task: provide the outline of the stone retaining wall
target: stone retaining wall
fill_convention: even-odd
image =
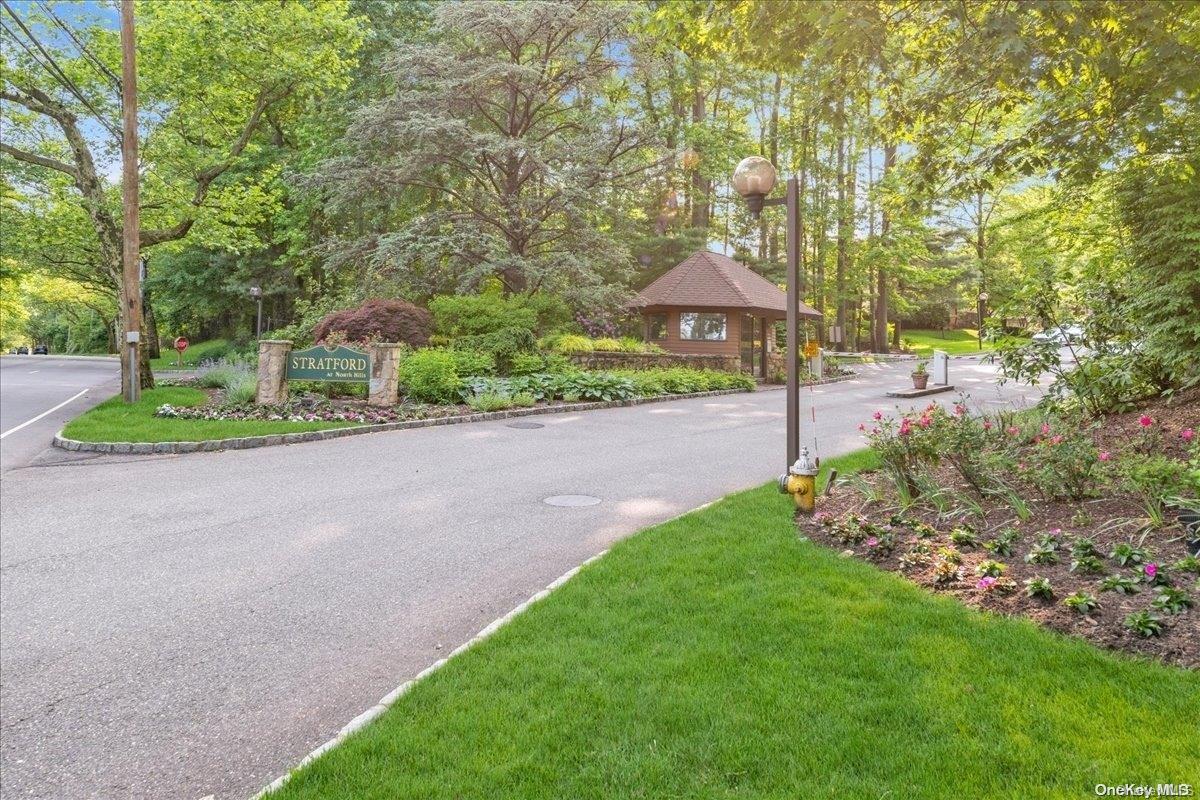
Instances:
[[[696,369],[706,369],[736,374],[741,371],[741,359],[735,355],[709,354],[651,353],[605,352],[588,352],[567,355],[571,362],[586,369],[594,370],[633,369],[684,367]]]

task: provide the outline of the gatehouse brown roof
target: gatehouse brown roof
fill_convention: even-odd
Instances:
[[[729,257],[709,251],[697,251],[637,294],[630,306],[643,308],[662,306],[674,306],[698,308],[739,308],[786,316],[786,293],[776,285]],[[799,309],[801,318],[820,318],[820,313],[803,303],[799,303]]]

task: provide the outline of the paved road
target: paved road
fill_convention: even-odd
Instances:
[[[0,483],[2,600],[0,671],[0,758],[4,798],[245,798],[385,694],[567,570],[629,533],[728,493],[772,479],[782,468],[783,391],[763,392],[538,418],[540,429],[516,429],[502,422],[427,428],[276,448],[121,460],[107,459],[11,470]],[[829,456],[861,445],[856,425],[876,409],[892,407],[882,389],[907,382],[907,366],[868,368],[861,379],[814,389],[821,453]],[[1032,389],[996,389],[990,368],[955,360],[952,377],[986,407],[1032,401]],[[567,492],[597,495],[604,502],[585,508],[550,507],[542,499]]]
[[[46,447],[48,441],[67,421],[93,405],[119,391],[119,365],[115,359],[69,359],[50,356],[18,356],[4,355],[0,362],[0,473],[25,465]]]

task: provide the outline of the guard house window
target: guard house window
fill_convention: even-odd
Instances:
[[[652,341],[657,340],[665,340],[667,337],[667,315],[664,313],[657,313],[647,315],[647,338]]]
[[[680,338],[684,340],[709,341],[726,341],[727,315],[722,313],[683,312],[680,316]]]

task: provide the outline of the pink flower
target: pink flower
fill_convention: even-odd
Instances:
[[[882,419],[883,415],[881,411],[875,411],[872,416],[874,420],[878,421]]]
[[[873,548],[878,546],[879,542],[878,537],[871,537],[866,540],[867,546]]]
[[[985,431],[990,431],[994,425],[990,421],[985,420],[982,426]]]
[[[864,423],[860,423],[858,426],[858,430],[861,431],[865,431],[866,427]]]
[[[996,585],[997,581],[996,577],[987,576],[979,579],[976,584],[978,589],[986,591],[991,589]]]
[[[871,430],[872,435],[873,434],[879,434],[881,429],[877,427],[873,427]]]
[[[901,422],[898,432],[899,436],[907,436],[911,431],[911,421],[909,418],[905,417]]]
[[[1153,418],[1148,415],[1144,414],[1140,416],[1138,421],[1141,427],[1145,428],[1149,427],[1154,424]]]
[[[1059,536],[1062,532],[1062,528],[1053,528],[1047,532],[1052,536]]]
[[[1158,566],[1154,563],[1149,563],[1144,566],[1144,571],[1147,577],[1151,579],[1155,578],[1158,572]]]
[[[963,416],[966,412],[966,407],[960,404],[956,404],[954,407],[954,416]]]
[[[1111,460],[1112,457],[1110,452],[1106,451],[1099,452],[1099,460],[1103,462],[1107,462]]]
[[[1063,435],[1055,435],[1050,439],[1050,443],[1054,445],[1060,444],[1064,439]]]
[[[923,415],[918,421],[919,426],[923,428],[928,428],[932,423],[931,418],[927,415]]]
[[[1049,424],[1043,423],[1041,427],[1041,434],[1044,436],[1051,434],[1051,428]]]
[[[1193,440],[1195,436],[1194,430],[1190,428],[1186,428],[1180,432],[1180,436],[1184,441],[1186,443],[1190,444]]]
[[[1006,433],[1013,436],[1020,434],[1020,429],[1016,426],[1010,426],[1006,429]]]

